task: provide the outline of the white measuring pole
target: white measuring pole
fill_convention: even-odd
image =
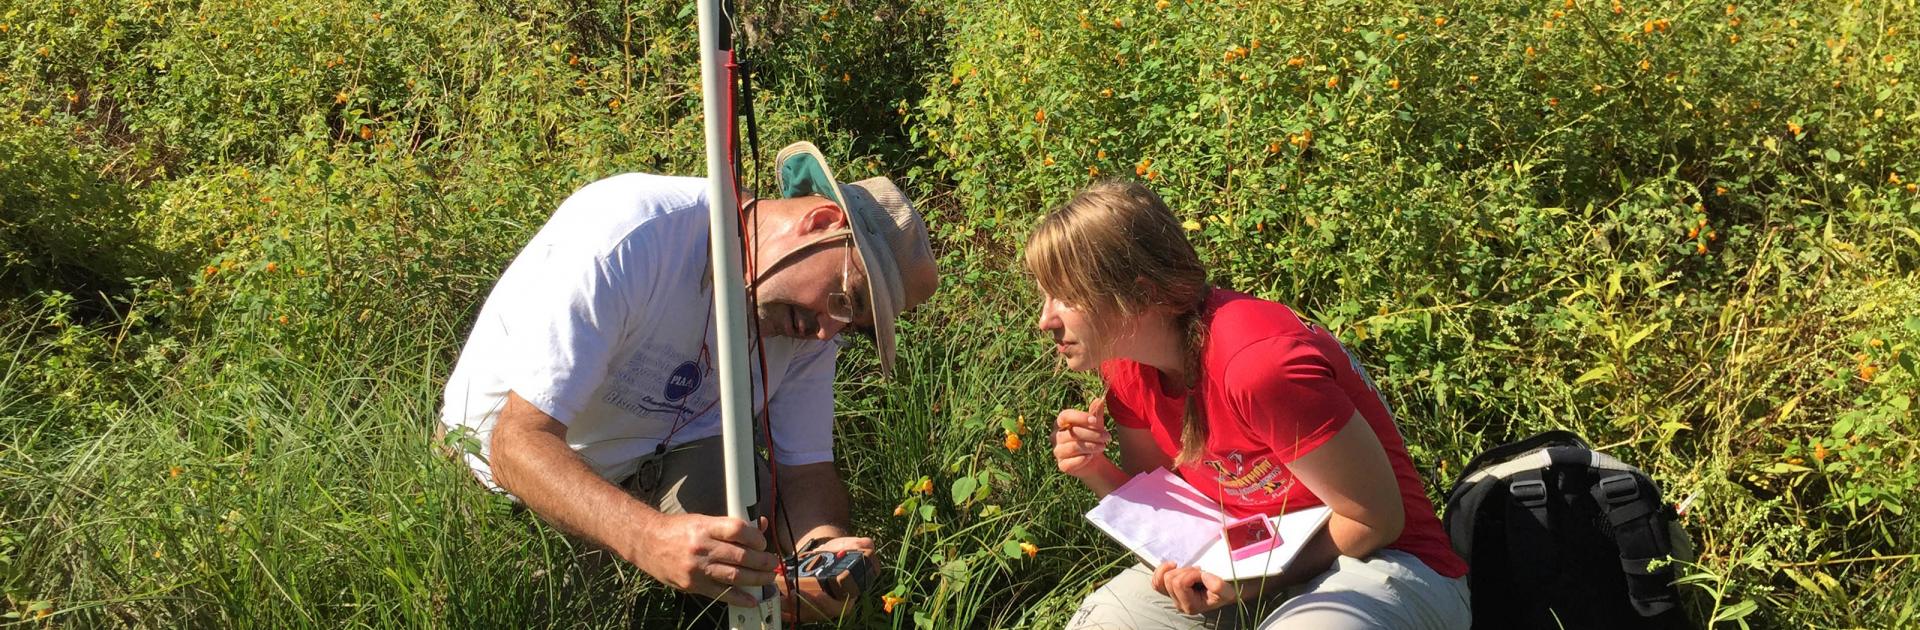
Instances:
[[[709,182],[710,233],[717,340],[719,389],[722,418],[727,515],[750,522],[748,508],[757,498],[748,348],[746,310],[737,213],[738,197],[729,143],[733,128],[733,79],[730,69],[733,37],[720,4],[726,0],[697,0],[707,169]],[[729,625],[735,630],[779,629],[779,598],[767,597],[756,607],[730,607],[728,611]]]

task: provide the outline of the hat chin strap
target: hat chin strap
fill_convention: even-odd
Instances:
[[[761,282],[799,253],[821,244],[841,237],[852,238],[852,230],[847,228],[842,228],[821,233],[803,242],[757,270],[756,276],[749,281],[750,286],[758,287]]]

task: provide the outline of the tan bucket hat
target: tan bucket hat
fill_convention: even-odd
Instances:
[[[782,149],[776,157],[777,184],[783,198],[816,195],[831,200],[846,212],[857,252],[868,277],[869,297],[883,376],[891,376],[896,351],[896,318],[903,312],[927,300],[938,286],[938,275],[925,222],[898,187],[886,177],[874,177],[849,184],[840,184],[816,145],[801,140]]]

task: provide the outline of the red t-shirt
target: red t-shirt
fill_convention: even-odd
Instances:
[[[1459,577],[1467,572],[1466,564],[1454,553],[1388,409],[1363,369],[1329,332],[1300,318],[1285,305],[1215,288],[1207,301],[1208,338],[1203,353],[1203,379],[1198,388],[1209,429],[1205,455],[1198,464],[1179,467],[1178,473],[1203,494],[1216,498],[1232,515],[1273,514],[1321,505],[1322,501],[1293,477],[1286,465],[1327,442],[1357,411],[1369,422],[1390,460],[1404,505],[1405,526],[1399,539],[1386,546],[1413,554],[1442,576]],[[1129,360],[1111,360],[1100,367],[1107,386],[1107,408],[1121,426],[1149,430],[1156,444],[1171,459],[1178,454],[1187,397],[1170,395],[1163,389],[1158,369]]]

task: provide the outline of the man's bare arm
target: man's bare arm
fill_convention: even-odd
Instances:
[[[567,427],[516,394],[511,392],[490,436],[490,465],[496,483],[519,498],[527,507],[558,528],[610,550],[670,587],[750,607],[757,598],[731,586],[770,585],[777,558],[766,551],[766,543],[758,530],[733,518],[698,515],[666,515],[627,494],[623,489],[599,477],[565,440]]]

